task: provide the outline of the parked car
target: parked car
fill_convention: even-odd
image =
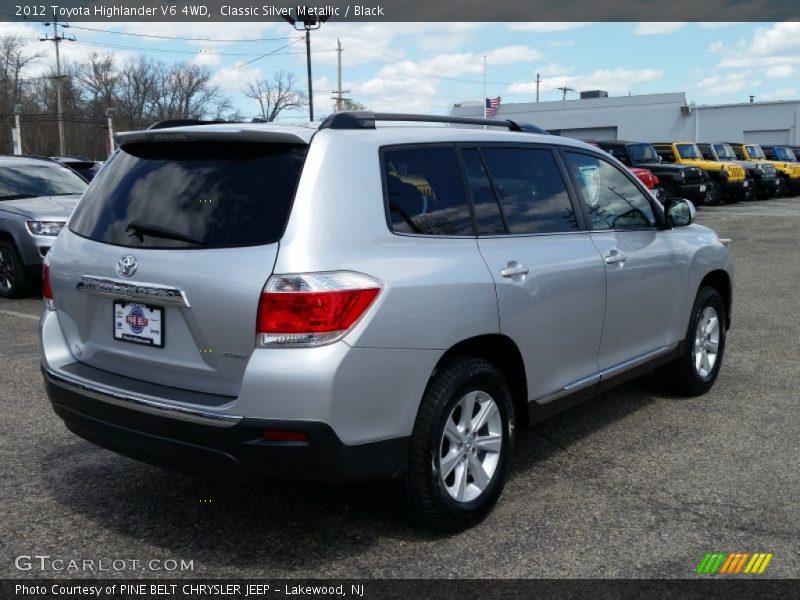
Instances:
[[[786,161],[768,159],[760,145],[747,143],[748,144],[734,143],[729,145],[731,145],[736,155],[742,160],[767,163],[773,165],[776,169],[782,181],[783,193],[790,196],[800,194],[800,164],[796,164]]]
[[[659,186],[660,181],[656,175],[651,170],[639,167],[628,167],[631,172],[651,191],[656,199],[663,204],[666,202],[667,198],[666,190]]]
[[[86,157],[81,156],[79,157],[51,157],[51,159],[70,168],[80,175],[85,181],[90,182],[96,174],[100,170],[101,163],[90,159]]]
[[[660,142],[652,144],[664,162],[675,164],[684,164],[698,167],[707,173],[711,180],[708,184],[709,189],[713,189],[712,195],[722,201],[731,203],[747,198],[749,183],[746,177],[745,169],[740,164],[733,162],[718,162],[705,159],[695,143],[691,142]]]
[[[749,182],[749,191],[755,196],[765,199],[778,195],[781,189],[780,179],[774,166],[765,162],[745,161],[740,161],[729,144],[716,142],[709,144],[697,144],[703,156],[707,160],[718,162],[739,162],[746,170]]]
[[[86,186],[86,182],[69,169],[45,159],[4,156],[0,158],[0,297],[13,298],[29,294],[39,282],[42,261]]]
[[[708,180],[701,169],[684,165],[662,164],[660,158],[651,144],[647,143],[615,140],[616,141],[598,141],[592,142],[613,156],[627,166],[645,168],[658,177],[658,182],[654,189],[657,196],[664,197],[679,197],[688,199],[699,204],[715,203],[714,191],[707,186]]]
[[[651,192],[662,204],[666,202],[667,198],[666,191],[662,188],[658,187],[659,181],[658,177],[654,175],[651,170],[639,167],[635,167],[629,166],[628,168]],[[600,148],[599,144],[597,142],[589,140],[583,140],[591,145]]]
[[[463,529],[483,517],[498,499],[510,468],[516,431],[640,373],[662,366],[665,379],[687,395],[709,391],[719,373],[731,311],[731,257],[713,231],[695,224],[691,201],[672,198],[663,209],[641,182],[613,157],[577,140],[527,133],[516,123],[478,119],[337,112],[316,128],[255,124],[213,124],[119,134],[119,150],[92,183],[48,255],[44,275],[45,308],[40,325],[44,381],[53,408],[75,434],[114,451],[160,465],[282,478],[333,481],[393,478],[401,506],[415,522],[446,531]],[[376,120],[415,121],[486,125],[492,129],[418,126],[376,127]]]

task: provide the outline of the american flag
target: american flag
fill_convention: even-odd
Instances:
[[[487,98],[485,100],[485,112],[486,116],[492,116],[497,112],[501,102],[501,97],[499,96],[493,99]]]

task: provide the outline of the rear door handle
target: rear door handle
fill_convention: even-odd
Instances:
[[[529,268],[522,265],[516,261],[509,261],[507,267],[500,271],[501,276],[507,278],[512,278],[516,276],[524,276],[529,274]]]
[[[605,263],[608,265],[619,264],[623,264],[627,260],[627,256],[618,249],[612,249],[604,258]]]

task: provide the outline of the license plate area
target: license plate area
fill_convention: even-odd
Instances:
[[[164,348],[164,308],[146,304],[116,300],[113,303],[113,334],[115,340],[146,346]]]
[[[702,184],[704,185],[699,186],[701,187],[699,188],[701,193],[706,191],[706,185]]]

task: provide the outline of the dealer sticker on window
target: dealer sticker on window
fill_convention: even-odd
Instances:
[[[163,330],[163,322],[164,308],[136,303],[120,301],[114,301],[114,338],[121,341],[162,348],[164,347]]]

